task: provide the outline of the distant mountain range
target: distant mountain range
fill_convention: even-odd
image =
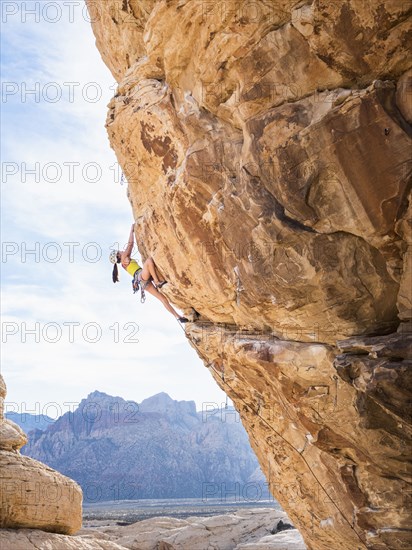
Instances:
[[[196,412],[195,401],[175,401],[164,392],[144,400],[141,404],[95,391],[82,401],[76,411],[66,413],[55,421],[41,423],[32,417],[32,422],[20,422],[17,416],[8,416],[28,431],[27,425],[36,427],[29,433],[29,443],[22,449],[22,453],[47,464],[75,480],[83,487],[85,501],[94,502],[111,500],[164,499],[172,498],[239,499],[256,500],[269,497],[265,480],[236,411],[232,408],[206,412]]]
[[[19,425],[27,433],[32,430],[38,429],[41,430],[46,430],[49,426],[55,422],[55,420],[48,416],[44,415],[33,415],[28,413],[24,413],[6,412],[5,416]]]

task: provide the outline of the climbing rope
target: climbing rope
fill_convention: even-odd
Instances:
[[[299,454],[299,455],[305,463],[308,469],[318,484],[321,489],[325,494],[344,520],[356,535],[362,544],[366,547],[366,542],[356,530],[353,525],[346,517],[335,501],[334,501],[320,481],[306,459],[302,454],[306,447],[306,445],[302,451],[298,451],[292,444],[260,415],[260,400],[258,406],[258,410],[254,409],[252,405],[246,402],[225,379],[224,364],[222,366],[222,371],[220,372],[214,367],[214,363],[212,361],[206,365],[206,368],[211,368],[219,378],[221,378],[222,382],[232,393],[240,401],[253,413],[260,418],[263,423],[279,437],[295,452]],[[192,340],[193,344],[201,357],[202,355],[197,344]],[[185,334],[186,336],[186,330],[179,322],[179,325]],[[312,523],[313,521],[313,512],[312,515]]]

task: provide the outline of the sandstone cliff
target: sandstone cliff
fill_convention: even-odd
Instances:
[[[73,534],[81,528],[82,522],[82,493],[80,487],[72,480],[36,460],[21,455],[19,449],[27,443],[27,437],[20,427],[12,421],[4,418],[4,400],[6,396],[6,386],[3,378],[0,374],[0,499],[1,503],[0,514],[0,528],[19,529],[40,529],[54,533]],[[24,548],[20,545],[8,545],[7,538],[3,539],[4,548]]]
[[[407,405],[407,387],[410,359],[411,279],[410,141],[412,113],[410,61],[407,56],[410,2],[392,1],[271,0],[212,2],[200,0],[87,0],[98,49],[119,84],[109,108],[106,131],[128,180],[140,251],[153,257],[170,282],[166,294],[179,307],[195,307],[202,320],[187,327],[187,334],[219,384],[236,404],[271,488],[312,549],[398,549],[411,547],[407,510],[409,475],[407,465],[411,428]]]

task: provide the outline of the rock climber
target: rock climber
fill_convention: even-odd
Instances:
[[[155,264],[152,258],[148,258],[144,263],[142,268],[138,265],[137,261],[131,258],[131,254],[134,246],[134,228],[135,224],[132,225],[127,246],[124,251],[112,250],[109,257],[112,264],[114,264],[112,278],[114,283],[119,281],[117,264],[121,263],[122,267],[133,277],[133,288],[135,293],[141,286],[141,301],[145,302],[145,291],[151,294],[162,302],[165,308],[181,323],[187,323],[188,319],[179,315],[171,305],[166,297],[159,291],[168,281],[161,281]]]

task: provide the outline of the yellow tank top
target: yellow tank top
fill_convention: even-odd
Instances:
[[[131,260],[129,264],[126,268],[127,272],[133,277],[135,273],[138,269],[141,269],[136,260],[132,259]]]

